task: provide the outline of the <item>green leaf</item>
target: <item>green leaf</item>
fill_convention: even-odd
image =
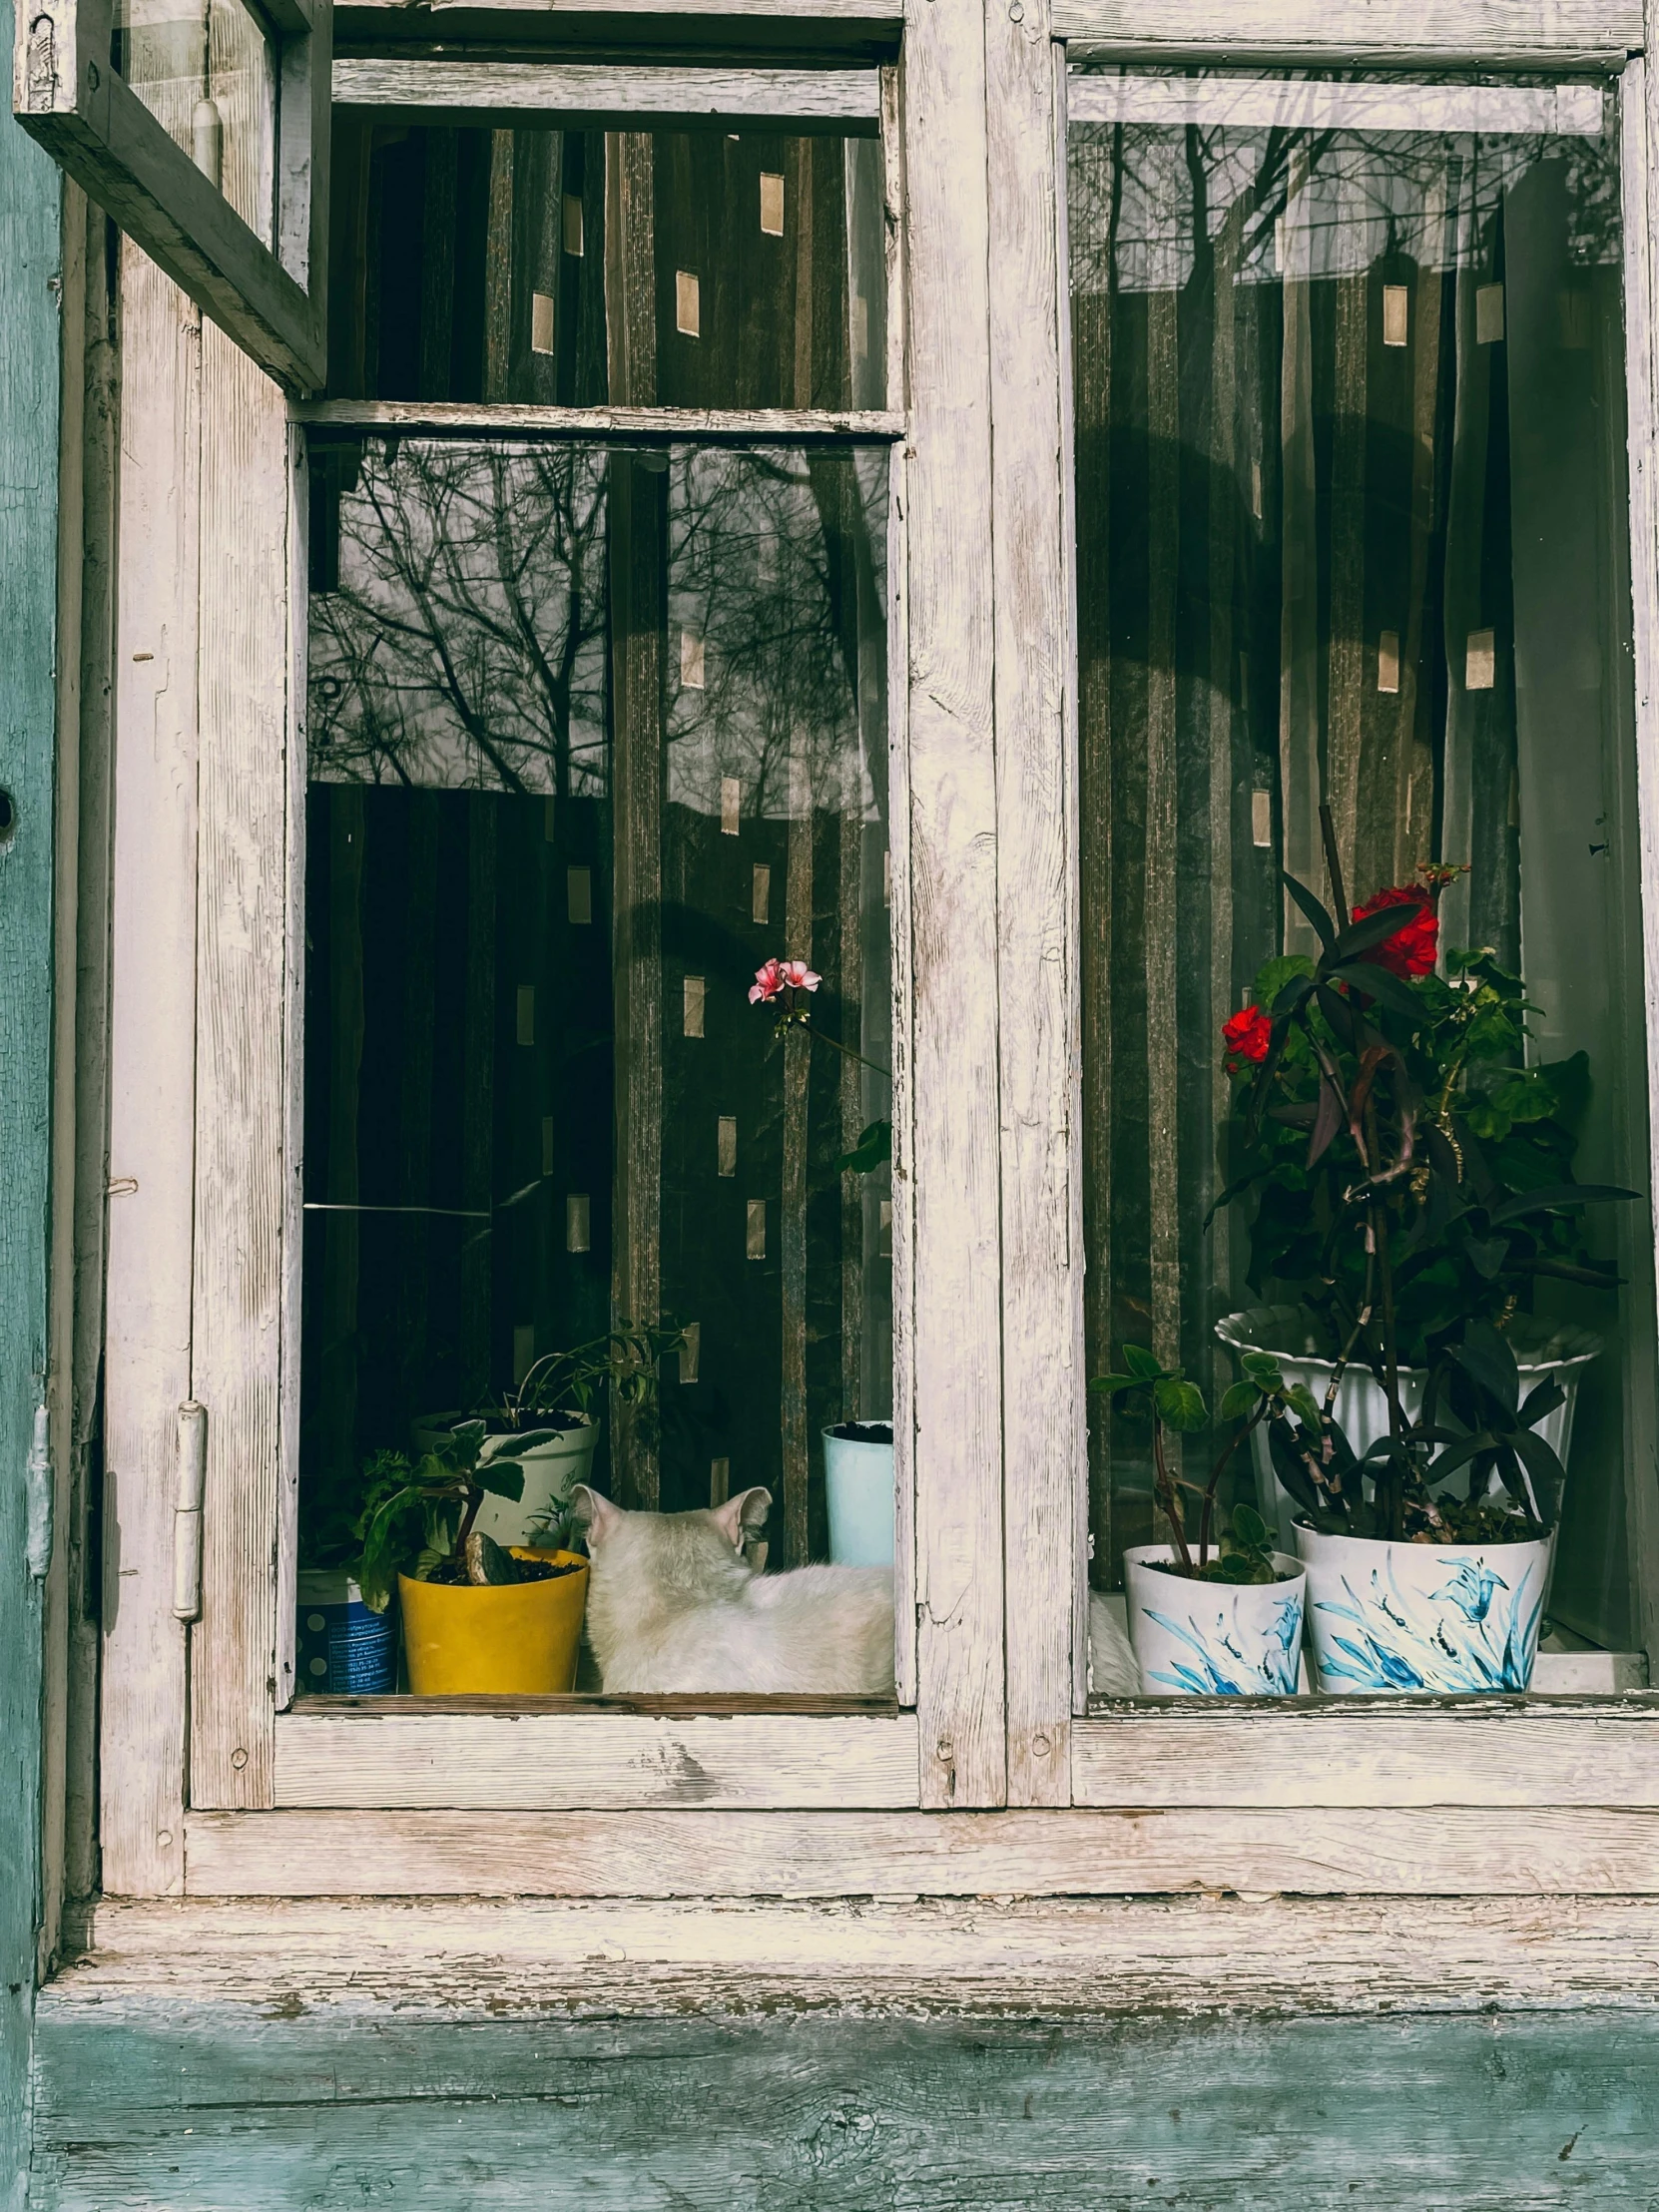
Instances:
[[[1418,907],[1413,903],[1397,903],[1380,909],[1349,925],[1334,941],[1329,956],[1333,963],[1352,961],[1359,955],[1386,941],[1417,919]]]
[[[1425,1009],[1410,984],[1388,969],[1378,964],[1355,962],[1331,970],[1330,980],[1344,982],[1394,1010],[1420,1023],[1424,1017]]]
[[[1639,1194],[1623,1187],[1558,1183],[1522,1192],[1490,1208],[1489,1218],[1493,1227],[1534,1213],[1546,1211],[1575,1211],[1587,1205],[1635,1199]]]
[[[1164,1372],[1160,1363],[1148,1349],[1137,1345],[1126,1343],[1121,1347],[1125,1366],[1138,1381],[1154,1381],[1162,1377]]]
[[[839,1157],[836,1164],[839,1172],[867,1174],[892,1160],[892,1123],[886,1120],[879,1120],[866,1126],[862,1131],[855,1149]]]
[[[1338,939],[1335,920],[1315,894],[1287,871],[1281,871],[1283,882],[1293,898],[1312,924],[1320,938],[1322,945],[1329,950]]]
[[[1248,1381],[1242,1381],[1230,1385],[1220,1402],[1219,1417],[1226,1421],[1243,1419],[1253,1411],[1260,1394],[1255,1382]]]
[[[1241,1365],[1247,1377],[1267,1390],[1280,1390],[1283,1386],[1283,1373],[1279,1360],[1273,1355],[1257,1352],[1246,1352],[1241,1359]]]
[[[1289,1404],[1294,1408],[1305,1423],[1317,1427],[1321,1419],[1321,1408],[1312,1391],[1305,1383],[1294,1383],[1284,1393]]]
[[[473,1471],[472,1479],[477,1488],[515,1502],[522,1499],[524,1484],[524,1470],[516,1464],[498,1458],[480,1466]]]
[[[1108,1376],[1092,1381],[1089,1385],[1090,1389],[1113,1395],[1127,1389],[1139,1388],[1145,1385],[1146,1379],[1132,1376]]]
[[[1307,999],[1315,988],[1313,978],[1303,973],[1290,978],[1275,996],[1270,1008],[1271,1016],[1277,1020],[1283,1020],[1295,1012]]]
[[[1260,1549],[1266,1545],[1269,1537],[1268,1524],[1258,1510],[1242,1500],[1233,1507],[1232,1530],[1240,1541]]]
[[[1154,1383],[1154,1400],[1159,1416],[1167,1427],[1178,1432],[1196,1432],[1208,1425],[1208,1415],[1202,1394],[1197,1384],[1168,1375]]]

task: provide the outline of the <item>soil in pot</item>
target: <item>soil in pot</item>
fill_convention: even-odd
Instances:
[[[893,1442],[893,1430],[890,1422],[882,1421],[867,1422],[847,1421],[835,1425],[826,1431],[827,1435],[838,1440],[891,1446]]]

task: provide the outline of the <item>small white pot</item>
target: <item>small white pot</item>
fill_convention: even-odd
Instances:
[[[1297,1694],[1304,1620],[1306,1577],[1297,1557],[1275,1552],[1272,1558],[1285,1579],[1269,1584],[1238,1585],[1160,1573],[1152,1562],[1173,1560],[1172,1545],[1132,1546],[1123,1554],[1129,1631],[1144,1695],[1288,1696]]]
[[[531,1525],[547,1506],[566,1502],[572,1485],[587,1481],[600,1432],[597,1420],[588,1418],[582,1427],[558,1432],[519,1460],[525,1480],[521,1499],[516,1501],[486,1493],[472,1526],[503,1546],[522,1545],[529,1540]],[[411,1425],[411,1440],[416,1454],[439,1448],[454,1427],[468,1416],[459,1413],[419,1416]],[[483,1464],[514,1442],[512,1435],[486,1436],[480,1455]]]
[[[1564,1402],[1536,1424],[1536,1431],[1566,1466],[1581,1373],[1603,1350],[1602,1340],[1588,1331],[1567,1326],[1549,1327],[1520,1316],[1506,1332],[1518,1365],[1522,1400],[1539,1382],[1552,1377],[1563,1389]],[[1252,1309],[1227,1316],[1215,1326],[1218,1338],[1236,1352],[1264,1352],[1278,1360],[1287,1382],[1306,1385],[1322,1406],[1336,1364],[1314,1354],[1318,1342],[1310,1317],[1294,1305]],[[1349,1366],[1340,1382],[1333,1415],[1358,1458],[1389,1431],[1387,1396],[1368,1368]],[[1273,1468],[1266,1426],[1258,1425],[1251,1437],[1260,1508],[1287,1551],[1296,1549],[1295,1526],[1300,1507],[1282,1487]],[[1426,1370],[1400,1369],[1397,1376],[1401,1408],[1409,1420],[1420,1414],[1427,1381]]]
[[[894,1554],[894,1459],[892,1442],[839,1437],[830,1429],[822,1431],[825,1454],[830,1553],[831,1563],[864,1566],[892,1566]]]
[[[1527,1689],[1535,1660],[1554,1537],[1531,1542],[1488,1544],[1423,1544],[1328,1534],[1299,1521],[1295,1534],[1308,1572],[1310,1621],[1321,1692],[1345,1694],[1518,1692]]]

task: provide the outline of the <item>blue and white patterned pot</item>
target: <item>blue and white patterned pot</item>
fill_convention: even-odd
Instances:
[[[1127,1619],[1144,1695],[1194,1694],[1199,1695],[1288,1696],[1297,1693],[1304,1617],[1305,1576],[1298,1559],[1279,1552],[1272,1557],[1285,1579],[1270,1584],[1233,1585],[1162,1573],[1152,1562],[1173,1560],[1173,1547],[1161,1544],[1132,1547],[1124,1552]]]
[[[1310,1620],[1321,1691],[1329,1693],[1403,1693],[1518,1692],[1527,1689],[1537,1649],[1554,1538],[1507,1544],[1422,1544],[1325,1534],[1299,1522],[1295,1533],[1308,1573]]]

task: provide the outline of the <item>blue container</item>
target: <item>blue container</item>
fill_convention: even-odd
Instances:
[[[358,1586],[341,1570],[301,1572],[297,1578],[296,1679],[300,1694],[385,1694],[396,1688],[397,1645],[395,1619],[390,1609],[379,1615],[363,1604]]]

